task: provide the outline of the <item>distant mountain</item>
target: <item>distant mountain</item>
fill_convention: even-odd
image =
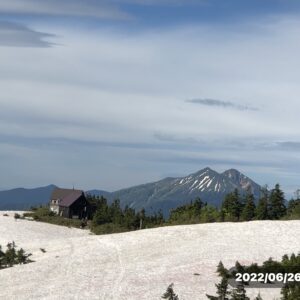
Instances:
[[[18,188],[5,191],[0,191],[0,210],[24,210],[28,209],[32,206],[43,205],[49,202],[50,196],[53,190],[57,186],[53,185],[31,189]]]
[[[261,186],[256,183],[252,180],[237,170],[233,169],[230,169],[221,174],[231,180],[234,184],[244,191],[250,190],[254,195],[257,199],[260,195]]]
[[[166,216],[170,209],[187,203],[197,197],[199,197],[211,205],[220,206],[226,194],[230,193],[236,189],[243,195],[249,189],[257,199],[260,193],[260,186],[252,180],[238,171],[233,169],[228,170],[220,174],[210,168],[206,168],[197,172],[184,177],[176,178],[168,178],[152,183],[144,184],[129,188],[124,189],[111,193],[106,196],[109,200],[120,199],[122,206],[127,205],[137,210],[145,208],[147,212],[162,210]]]
[[[0,210],[26,210],[33,206],[45,205],[49,203],[50,197],[53,190],[58,186],[52,185],[47,185],[49,186],[35,188],[31,189],[19,188],[3,191],[0,191]],[[110,193],[105,191],[99,190],[92,190],[85,193],[98,196],[103,196],[110,199]]]
[[[110,202],[114,199],[120,199],[122,207],[128,206],[138,210],[145,208],[148,213],[162,210],[164,215],[168,215],[170,209],[185,204],[198,197],[211,205],[220,206],[225,196],[236,189],[243,195],[248,189],[253,193],[256,199],[259,197],[261,188],[257,183],[233,168],[222,173],[218,173],[210,168],[206,168],[197,172],[184,177],[176,178],[166,178],[156,182],[144,184],[116,191],[111,193],[103,190],[90,190],[85,193],[98,196],[104,196]],[[55,186],[50,184],[50,186],[34,189],[17,189],[0,192],[0,210],[20,210],[27,209],[34,205],[47,204],[49,201],[51,193]]]
[[[102,190],[99,190],[95,189],[93,190],[89,190],[85,192],[88,195],[92,195],[101,197],[102,196],[108,199],[112,198],[111,197],[111,195],[112,193]]]

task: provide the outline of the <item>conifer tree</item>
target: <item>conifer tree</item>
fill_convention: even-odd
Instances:
[[[169,285],[166,291],[161,297],[162,299],[173,300],[179,300],[178,295],[176,295],[173,289],[173,283]]]
[[[218,276],[223,277],[228,277],[228,271],[224,266],[222,262],[223,261],[220,261],[217,267],[217,270]]]
[[[255,207],[254,196],[252,193],[247,193],[245,200],[245,205],[243,209],[242,214],[241,216],[242,220],[246,221],[250,221],[254,219],[256,206]]]
[[[235,267],[236,271],[239,273],[244,273],[245,270],[243,266],[237,261],[236,260]]]
[[[0,246],[0,269],[4,268],[4,264],[5,254],[2,250],[1,244]]]
[[[112,203],[109,208],[109,211],[112,221],[113,224],[121,224],[123,219],[123,213],[120,205],[120,201],[119,199],[115,199]]]
[[[294,200],[293,199],[289,201],[287,211],[288,216],[293,219],[299,219],[300,217],[300,199]]]
[[[282,264],[285,265],[289,264],[289,256],[286,254],[282,256]]]
[[[219,218],[220,222],[224,222],[225,221],[225,217],[226,213],[224,209],[222,208],[220,209]]]
[[[146,217],[145,210],[144,208],[140,211],[139,216],[139,229],[142,229],[144,225],[143,223]]]
[[[2,252],[2,248],[0,245],[0,269],[11,267],[16,264],[24,264],[32,262],[33,261],[28,258],[33,254],[27,254],[21,247],[18,251],[16,245],[14,242],[7,244],[7,248],[5,252],[3,250]]]
[[[214,296],[206,294],[207,298],[211,300],[229,300],[227,296],[230,294],[228,290],[228,281],[227,277],[222,277],[221,281],[220,283],[215,285],[217,289],[216,293],[217,295],[218,296]]]
[[[282,300],[296,300],[300,299],[300,284],[295,282],[291,282],[287,284],[281,289]]]
[[[216,222],[217,221],[219,217],[219,213],[216,208],[208,205],[206,206],[205,206],[201,213],[201,220],[206,223]]]
[[[269,219],[269,212],[268,208],[269,200],[269,195],[267,187],[263,187],[261,191],[261,196],[258,202],[256,209],[256,219],[259,220],[265,220]]]
[[[233,291],[231,293],[231,299],[229,300],[251,300],[249,299],[251,298],[247,297],[245,287],[244,289],[244,285],[243,283],[239,283],[237,286],[237,288],[233,289]]]
[[[156,214],[155,212],[154,218],[153,216],[154,222],[155,225],[159,225],[163,224],[165,220],[164,221],[164,217],[162,211],[163,210],[159,210]]]
[[[140,222],[138,217],[136,214],[134,209],[127,206],[126,206],[124,210],[124,226],[129,230],[134,230],[138,228]]]
[[[194,207],[194,215],[196,216],[200,216],[201,212],[202,207],[203,209],[204,204],[202,200],[198,197],[197,197],[194,202],[193,209]]]
[[[217,296],[214,296],[206,294],[207,298],[211,300],[225,300],[229,299],[226,297],[229,295],[228,288],[228,275],[229,275],[228,271],[224,266],[222,262],[223,261],[220,261],[217,267],[217,272],[219,277],[220,276],[221,277],[221,281],[220,283],[215,285],[217,289],[217,293],[216,291]]]
[[[94,226],[95,226],[111,222],[111,217],[109,214],[109,208],[107,202],[107,200],[103,197],[99,198],[101,199],[94,199],[96,202],[97,209],[95,214],[94,214],[92,222]]]
[[[14,242],[7,244],[7,249],[5,253],[5,263],[8,267],[12,267],[13,265],[17,263],[16,256],[17,258],[16,250],[16,246]]]
[[[30,254],[26,254],[24,250],[22,248],[18,250],[16,254],[16,262],[19,264],[26,264],[32,261],[28,258],[32,255]]]
[[[277,220],[283,217],[286,213],[286,208],[285,203],[284,194],[280,188],[279,184],[276,184],[274,189],[271,191],[270,198],[270,218],[273,220]]]
[[[222,208],[226,213],[227,216],[230,221],[237,221],[241,218],[240,217],[242,206],[242,202],[241,204],[239,193],[237,189],[235,189],[235,191],[226,195],[224,200],[222,204]]]

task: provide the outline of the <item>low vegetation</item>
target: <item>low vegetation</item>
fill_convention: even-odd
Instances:
[[[119,200],[115,200],[109,205],[106,199],[102,197],[94,197],[90,196],[89,200],[96,208],[95,213],[93,216],[91,224],[91,230],[96,234],[102,234],[122,232],[130,231],[139,229],[150,228],[161,226],[164,224],[164,220],[163,216],[161,212],[155,214],[151,216],[147,216],[144,209],[139,212],[137,212],[133,209],[127,206],[123,209],[121,208]]]
[[[18,249],[16,245],[13,241],[12,243],[8,243],[6,247],[6,251],[2,250],[1,244],[0,247],[0,269],[8,268],[14,266],[12,265],[21,264],[26,264],[31,262],[33,261],[29,258],[32,254],[27,254],[22,248]]]
[[[26,218],[31,218],[34,220],[48,223],[52,224],[65,226],[70,227],[80,228],[81,224],[81,220],[75,219],[71,219],[63,218],[57,215],[53,212],[47,207],[40,207],[38,208],[32,208],[32,212],[25,213],[22,215]]]
[[[15,213],[14,216],[15,219],[21,219],[22,217],[19,213]]]

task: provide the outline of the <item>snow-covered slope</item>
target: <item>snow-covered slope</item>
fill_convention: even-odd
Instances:
[[[170,283],[174,283],[175,290],[179,295],[181,300],[197,300],[206,299],[205,293],[215,293],[214,283],[219,281],[215,273],[218,262],[222,260],[227,267],[233,266],[236,260],[246,264],[253,262],[262,262],[271,256],[279,260],[284,253],[298,252],[300,248],[300,221],[270,221],[242,223],[225,223],[167,227],[120,234],[101,236],[91,235],[86,231],[23,220],[15,221],[13,217],[5,217],[0,213],[0,244],[4,245],[13,240],[20,246],[33,254],[34,263],[18,266],[0,271],[0,299],[12,300],[51,299],[73,300],[78,299],[129,300],[158,299]],[[260,290],[264,300],[279,297],[279,291],[274,289]],[[248,292],[252,298],[259,292],[252,289]],[[46,253],[41,252],[40,248],[44,248]]]
[[[232,191],[235,188],[241,188],[233,182],[232,182],[230,178],[225,177],[210,168],[206,168],[198,172],[183,178],[180,178],[175,181],[175,185],[184,186],[188,191],[191,195],[195,191],[202,192],[225,193]]]

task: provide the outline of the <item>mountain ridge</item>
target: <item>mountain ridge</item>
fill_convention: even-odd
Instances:
[[[110,202],[116,199],[120,199],[122,207],[128,206],[138,210],[144,208],[149,213],[162,210],[164,215],[168,215],[170,209],[187,203],[199,197],[204,201],[211,205],[220,206],[225,195],[237,189],[242,194],[246,193],[248,190],[252,192],[256,199],[259,197],[261,186],[239,171],[235,169],[228,169],[221,174],[208,167],[198,171],[182,177],[167,177],[160,180],[130,187],[111,192],[95,189],[86,191],[87,194],[99,196],[104,196]],[[48,203],[52,191],[56,186],[50,185],[45,187],[33,189],[25,189],[19,188],[0,192],[0,209],[12,209],[16,210],[23,209],[27,209],[34,205],[44,205]]]
[[[0,210],[27,210],[33,206],[37,206],[46,204],[49,200],[50,195],[56,186],[52,184],[46,186],[29,189],[30,188],[16,188],[3,191],[0,191]]]
[[[237,170],[233,169],[229,169],[222,173],[219,173],[208,167],[183,177],[173,178],[168,177],[158,181],[119,190],[110,194],[109,201],[118,198],[123,206],[127,205],[138,210],[144,208],[148,211],[156,211],[161,209],[166,216],[170,209],[187,203],[198,197],[209,204],[216,206],[220,206],[225,195],[237,189],[241,194],[245,194],[249,189],[254,195],[256,199],[259,198],[261,186],[256,183],[251,179]]]

